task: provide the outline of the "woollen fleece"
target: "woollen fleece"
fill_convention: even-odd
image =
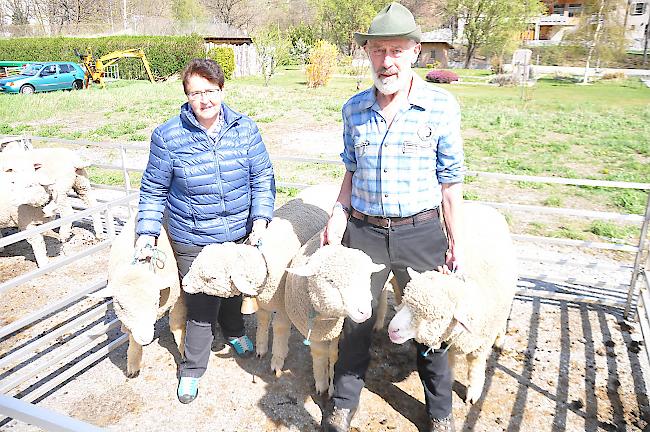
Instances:
[[[266,264],[261,252],[255,247],[247,244],[238,244],[231,242],[218,244],[212,244],[204,247],[193,262],[188,272],[182,280],[182,287],[184,291],[191,294],[200,293],[226,298],[241,294],[232,281],[232,276],[244,278],[251,287],[259,288],[266,278]]]
[[[341,245],[327,245],[320,247],[320,233],[317,233],[302,247],[292,262],[292,267],[299,267],[306,264],[316,271],[313,276],[305,277],[288,273],[285,288],[285,305],[286,311],[293,325],[306,337],[311,327],[310,341],[331,341],[340,335],[346,315],[347,316],[341,293],[342,289],[361,289],[357,284],[350,284],[350,276],[354,274],[354,281],[367,277],[368,283],[367,289],[370,290],[370,280],[372,272],[369,268],[373,263],[369,256],[360,250],[345,247]],[[314,318],[310,320],[310,313]]]
[[[161,232],[157,244],[158,250],[164,254],[164,265],[162,269],[156,269],[154,274],[148,264],[133,264],[135,237],[135,215],[123,228],[112,244],[109,257],[108,287],[112,289],[116,315],[127,328],[135,332],[137,326],[153,327],[156,320],[175,305],[180,296],[180,284],[177,264],[165,229],[161,226]]]
[[[462,227],[465,251],[464,281],[453,275],[446,275],[433,271],[426,272],[413,278],[405,288],[402,302],[409,307],[413,315],[413,327],[416,331],[416,340],[428,346],[437,346],[443,341],[453,340],[453,350],[466,354],[491,348],[498,334],[504,330],[516,289],[517,275],[515,254],[507,223],[499,212],[488,206],[475,203],[465,203]],[[465,331],[453,318],[455,313],[464,318],[464,323],[472,332]]]

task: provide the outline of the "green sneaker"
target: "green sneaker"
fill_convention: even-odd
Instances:
[[[197,397],[198,393],[198,388],[199,378],[187,377],[181,377],[178,384],[177,393],[178,398],[180,402],[184,404],[188,404],[193,401]]]
[[[235,351],[238,356],[243,357],[247,357],[252,354],[254,350],[254,346],[252,342],[248,336],[244,335],[239,337],[233,337],[227,338],[227,342]]]

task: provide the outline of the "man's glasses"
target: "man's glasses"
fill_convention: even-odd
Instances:
[[[202,91],[195,91],[187,93],[187,95],[188,99],[193,100],[198,100],[202,98],[202,96],[206,96],[208,98],[214,97],[218,95],[222,90],[217,88],[218,89],[210,89]]]

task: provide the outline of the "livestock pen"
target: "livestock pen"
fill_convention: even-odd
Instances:
[[[100,205],[48,223],[28,232],[20,232],[0,239],[5,251],[0,258],[2,307],[0,311],[0,413],[7,417],[0,421],[0,430],[35,430],[32,425],[48,430],[140,429],[153,430],[187,430],[182,415],[198,430],[316,430],[322,401],[311,393],[309,355],[294,333],[285,374],[277,379],[268,370],[268,359],[234,360],[217,344],[213,361],[221,361],[220,375],[208,373],[202,396],[189,412],[174,400],[177,359],[172,357],[171,336],[157,327],[157,344],[147,347],[152,357],[139,379],[125,379],[125,335],[121,334],[109,301],[88,296],[105,285],[106,259],[110,243],[137,201],[133,176],[142,171],[146,157],[146,146],[88,142],[29,137],[33,140],[83,148],[90,153],[112,149],[108,160],[94,162],[96,168],[120,173],[121,185],[93,185],[101,192]],[[639,225],[637,245],[515,234],[519,252],[520,282],[509,325],[510,346],[490,359],[484,397],[472,407],[465,406],[454,396],[454,410],[461,430],[614,430],[625,425],[632,430],[643,430],[650,422],[648,395],[648,353],[644,341],[649,337],[648,234],[650,200],[641,215],[507,203],[507,199],[489,203],[512,217],[543,214],[608,220]],[[423,423],[419,383],[409,361],[409,348],[390,344],[380,333],[373,349],[373,365],[362,399],[362,409],[352,425],[362,430],[415,430]],[[80,241],[63,256],[38,269],[9,260],[20,241],[34,234],[55,228],[67,221],[75,221],[79,238],[92,213],[102,213],[107,239],[100,242]],[[629,188],[650,191],[650,184],[512,175],[471,171],[468,176],[502,182],[556,183],[601,188]],[[290,163],[340,164],[339,161],[276,156],[274,162]],[[582,251],[615,251],[617,258]],[[301,188],[307,184],[278,182],[284,188]],[[213,419],[200,418],[191,411],[212,413]],[[454,384],[455,395],[463,396],[463,383]],[[208,389],[226,388],[228,400],[217,400],[225,394]],[[247,327],[255,326],[249,318]]]

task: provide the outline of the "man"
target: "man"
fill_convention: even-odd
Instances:
[[[386,264],[386,269],[372,275],[373,311],[390,270],[395,276],[402,290],[409,280],[407,266],[419,271],[438,269],[442,271],[457,270],[462,267],[462,241],[459,230],[462,207],[462,183],[464,170],[459,107],[452,95],[423,81],[411,69],[421,50],[420,39],[421,33],[410,11],[400,4],[392,3],[381,11],[373,20],[367,33],[355,33],[356,42],[364,47],[372,66],[374,86],[352,97],[342,108],[344,150],[341,155],[346,167],[340,193],[323,236],[323,243],[342,243],[346,246],[363,250],[377,263]],[[333,409],[324,415],[322,425],[325,431],[348,431],[357,408],[370,358],[369,350],[373,325],[376,317],[374,312],[372,318],[360,325],[346,319],[339,345],[339,358],[335,366]],[[451,388],[452,378],[444,348],[427,353],[428,347],[417,344],[417,368],[423,384],[431,431],[454,431]],[[444,216],[446,236],[439,218],[439,206]]]

